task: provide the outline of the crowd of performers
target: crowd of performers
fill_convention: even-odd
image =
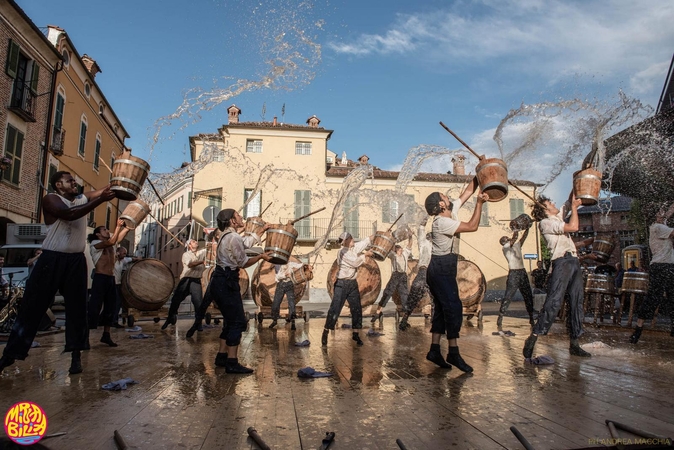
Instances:
[[[65,351],[71,353],[70,374],[82,373],[81,351],[89,349],[89,329],[104,326],[101,342],[116,347],[110,336],[110,327],[118,326],[121,273],[125,265],[136,259],[127,257],[124,249],[113,250],[128,232],[121,219],[112,233],[105,227],[98,227],[88,238],[95,267],[90,298],[87,294],[87,265],[85,256],[86,216],[98,206],[115,196],[109,187],[81,194],[71,173],[62,171],[51,176],[50,184],[54,192],[46,195],[42,202],[47,231],[41,254],[33,266],[16,319],[0,362],[0,371],[27,356],[41,320],[58,290],[64,296],[66,314]],[[398,328],[404,330],[409,327],[408,318],[425,295],[430,294],[433,304],[430,332],[433,338],[426,359],[444,369],[455,367],[464,372],[474,371],[459,354],[458,340],[463,319],[463,309],[456,280],[458,256],[454,249],[457,234],[477,232],[483,205],[489,197],[480,191],[475,177],[454,201],[442,192],[434,192],[425,199],[425,210],[432,219],[432,231],[426,234],[426,222],[419,225],[416,234],[419,250],[418,273],[408,289],[407,260],[411,253],[412,237],[405,248],[398,244],[390,254],[392,274],[371,321],[381,319],[382,309],[394,294],[400,295],[404,314]],[[578,208],[582,202],[572,194],[560,210],[551,199],[540,196],[532,208],[532,215],[551,253],[551,268],[546,271],[540,264],[532,274],[535,288],[545,288],[548,294],[540,311],[534,310],[531,286],[523,265],[521,248],[528,235],[528,229],[500,239],[509,270],[506,289],[497,320],[499,327],[517,289],[524,298],[532,329],[524,344],[523,357],[532,358],[538,337],[547,334],[567,298],[569,305],[570,355],[590,357],[577,341],[582,334],[584,287],[579,251],[570,235],[579,229]],[[205,250],[198,251],[197,241],[189,240],[183,259],[183,271],[170,303],[169,314],[161,329],[175,324],[180,303],[190,294],[196,310],[194,323],[187,333],[188,338],[200,330],[209,304],[214,301],[222,314],[224,323],[214,364],[229,373],[242,374],[254,372],[238,361],[238,347],[247,324],[239,282],[240,270],[272,258],[268,252],[249,257],[245,251],[260,242],[260,237],[254,233],[240,234],[244,226],[243,217],[233,209],[223,209],[217,216],[218,229],[208,237],[215,240],[215,268],[203,298],[201,280],[206,258]],[[651,256],[649,294],[639,309],[637,326],[629,342],[636,343],[641,338],[644,320],[652,319],[658,305],[674,314],[674,230],[665,223],[674,212],[674,205],[659,211],[650,231]],[[338,268],[332,301],[325,322],[321,343],[325,346],[346,301],[350,309],[352,336],[355,346],[363,346],[359,333],[363,326],[363,315],[357,277],[358,269],[371,254],[371,237],[357,242],[345,231],[339,238],[341,247],[337,255]],[[272,305],[272,328],[277,327],[282,299],[287,295],[290,317],[294,318],[295,299],[291,273],[302,264],[275,265],[276,290]],[[477,200],[471,218],[465,222],[458,220],[458,211],[474,194]],[[448,347],[445,357],[440,345],[443,334],[447,337]]]

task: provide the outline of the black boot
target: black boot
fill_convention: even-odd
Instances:
[[[373,324],[377,321],[379,314],[374,314],[371,319],[371,323],[373,323]]]
[[[439,344],[431,344],[431,349],[427,354],[426,359],[432,362],[442,368],[451,369],[452,366],[443,358],[441,353]]]
[[[187,331],[186,336],[187,338],[191,338],[197,330],[198,331],[200,327],[201,329],[201,320],[199,319],[195,319],[195,321],[189,330]]]
[[[110,346],[111,347],[117,347],[118,345],[112,341],[111,337],[109,332],[104,332],[100,340],[100,342],[104,343]]]
[[[177,316],[174,314],[169,314],[164,324],[162,325],[161,329],[164,330],[170,325],[175,325],[177,321]]]
[[[296,328],[295,319],[293,319],[295,318],[291,319],[291,330],[296,330]]]
[[[407,321],[407,317],[403,317],[399,325],[399,330],[401,331],[405,331],[409,326],[408,322]]]
[[[239,363],[237,358],[227,358],[227,364],[225,367],[226,373],[233,374],[249,374],[254,372],[254,370],[246,367],[240,364]]]
[[[277,320],[275,319],[274,318],[268,328],[272,329],[277,326]]]
[[[15,360],[14,358],[8,357],[3,355],[0,359],[0,374],[7,367],[13,364],[14,364]]]
[[[71,361],[71,365],[69,369],[69,373],[72,374],[77,374],[82,373],[83,369],[81,361],[81,353],[79,350],[75,350],[73,351],[72,352]]]
[[[227,365],[228,353],[217,353],[215,361],[215,365],[219,367],[226,367]]]
[[[467,373],[473,373],[473,368],[464,361],[461,356],[459,352],[459,347],[449,347],[449,352],[447,356],[447,362],[456,367],[460,370]]]
[[[321,340],[322,344],[322,346],[327,346],[329,330],[325,329],[324,329]]]
[[[638,342],[641,336],[643,330],[643,326],[641,327],[637,326],[635,329],[634,333],[630,336],[629,341],[630,343],[635,344]]]
[[[525,342],[523,350],[523,356],[526,358],[530,358],[532,357],[537,338],[537,336],[533,334],[531,334],[525,341]]]
[[[590,353],[582,349],[579,344],[577,340],[578,339],[572,339],[570,345],[569,351],[571,355],[583,357],[590,357],[591,355]]]
[[[363,346],[364,344],[360,337],[359,336],[358,332],[353,332],[352,336],[352,340],[354,340],[358,346]]]
[[[503,317],[503,315],[501,314],[499,314],[497,320],[497,327],[502,327]]]

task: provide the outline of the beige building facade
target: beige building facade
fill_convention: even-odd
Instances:
[[[466,184],[472,180],[472,175],[452,174],[418,173],[410,181],[402,183],[398,172],[379,170],[365,154],[356,162],[327,149],[332,131],[319,126],[320,120],[315,115],[306,120],[306,125],[295,125],[272,122],[243,122],[241,109],[233,105],[228,110],[230,121],[215,133],[190,137],[192,163],[208,161],[204,168],[194,173],[192,215],[195,220],[207,226],[201,212],[209,205],[240,210],[244,218],[257,216],[266,208],[263,219],[268,222],[282,224],[323,207],[327,209],[295,224],[299,236],[293,253],[299,256],[311,255],[315,276],[311,286],[311,297],[324,297],[328,273],[337,253],[337,236],[344,230],[351,232],[357,240],[389,228],[400,213],[404,213],[398,225],[416,226],[426,215],[423,210],[423,201],[431,192],[440,191],[455,199]],[[487,204],[478,231],[461,237],[458,253],[477,264],[484,274],[490,290],[504,290],[507,273],[507,265],[498,242],[501,236],[513,234],[508,227],[510,220],[529,210],[526,197],[512,188],[504,201]],[[533,226],[522,253],[538,255],[538,236]],[[469,220],[475,203],[473,198],[459,213],[460,220]],[[536,187],[532,182],[514,181],[522,190],[534,196]],[[390,262],[379,263],[383,284],[390,277]],[[455,172],[460,172],[464,159],[455,160]],[[417,242],[413,242],[413,255],[418,255]],[[430,219],[426,227],[430,230]]]

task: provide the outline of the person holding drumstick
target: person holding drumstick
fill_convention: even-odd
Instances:
[[[295,286],[291,280],[291,275],[294,270],[305,266],[301,263],[289,262],[285,265],[275,264],[274,268],[275,272],[276,287],[271,309],[272,322],[269,326],[270,329],[276,327],[280,312],[280,306],[284,297],[287,296],[289,314],[288,318],[292,323],[292,329],[295,330]]]
[[[219,350],[215,360],[215,366],[224,367],[227,373],[240,374],[252,373],[253,369],[248,368],[240,364],[237,357],[242,334],[247,325],[239,283],[239,270],[249,267],[261,260],[268,261],[272,258],[269,253],[263,253],[253,257],[248,257],[245,252],[245,246],[244,239],[238,234],[237,229],[243,227],[243,220],[239,213],[232,209],[224,209],[218,214],[217,219],[218,228],[222,233],[217,246],[217,264],[210,283],[210,294],[223,315],[223,328],[220,338]]]
[[[384,315],[382,311],[391,297],[397,292],[403,305],[407,303],[407,298],[409,294],[407,270],[407,262],[411,254],[412,236],[410,236],[406,249],[396,243],[393,251],[387,256],[391,259],[392,271],[391,277],[384,290],[382,297],[377,306],[376,312],[372,317],[371,322],[374,323]]]
[[[515,231],[511,239],[506,236],[501,237],[500,241],[503,253],[508,263],[509,270],[506,285],[506,291],[501,303],[497,320],[497,328],[502,326],[503,317],[506,313],[513,297],[518,290],[518,288],[524,299],[526,309],[529,315],[530,324],[534,325],[534,317],[533,296],[527,273],[526,272],[522,258],[522,247],[530,230],[526,228],[520,240],[518,242],[518,231]]]
[[[453,253],[454,237],[459,233],[474,232],[478,229],[483,203],[489,199],[487,194],[479,194],[477,177],[476,176],[456,201],[451,201],[444,193],[434,192],[425,199],[425,209],[429,215],[434,216],[432,228],[432,254],[427,273],[427,281],[434,303],[431,331],[432,335],[432,344],[426,358],[440,367],[450,369],[453,365],[463,372],[472,372],[473,368],[464,361],[459,352],[458,340],[463,317],[463,308],[456,279],[458,260],[457,254]],[[475,209],[469,222],[462,222],[457,219],[459,209],[476,191],[478,192]],[[440,349],[440,338],[446,332],[449,345],[447,359],[443,358]]]
[[[407,302],[403,302],[403,309],[404,313],[399,325],[399,328],[402,332],[410,327],[408,321],[410,316],[423,298],[429,291],[427,280],[427,268],[431,259],[432,248],[431,233],[426,233],[425,229],[427,218],[419,226],[417,232],[417,239],[419,250],[418,271],[412,283],[407,298]]]

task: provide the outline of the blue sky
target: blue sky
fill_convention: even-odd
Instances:
[[[573,1],[514,0],[444,1],[263,0],[254,2],[215,0],[184,1],[126,0],[105,3],[61,0],[17,0],[39,28],[51,24],[65,28],[79,51],[95,58],[102,69],[96,80],[132,138],[126,141],[137,155],[150,160],[153,171],[170,171],[188,158],[188,135],[214,132],[227,121],[226,108],[234,102],[243,110],[242,120],[251,121],[265,120],[281,115],[285,103],[284,122],[303,124],[313,113],[322,120],[321,126],[334,130],[328,148],[355,158],[366,152],[374,164],[385,169],[399,168],[410,148],[424,144],[460,147],[437,123],[441,120],[482,153],[495,153],[494,130],[508,111],[522,104],[577,97],[583,99],[614,98],[619,90],[655,108],[674,50],[674,2],[653,0]],[[225,101],[208,103],[208,110],[191,107],[199,115],[175,120],[160,130],[160,139],[151,154],[153,126],[158,119],[174,113],[189,90],[209,91],[243,85],[240,80],[257,83],[270,73],[269,59],[276,58],[287,71],[265,87],[247,90]],[[432,164],[437,171],[450,168],[449,160]]]

